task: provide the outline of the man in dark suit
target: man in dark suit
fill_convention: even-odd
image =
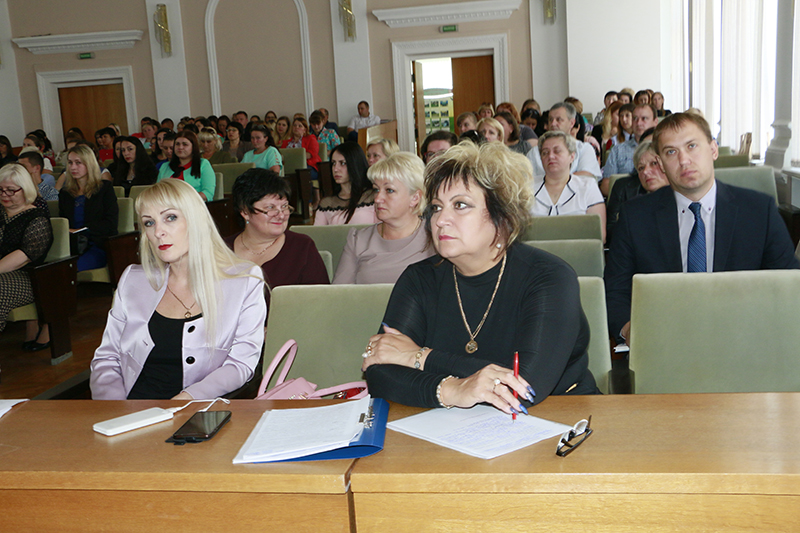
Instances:
[[[715,180],[713,163],[719,153],[706,121],[697,115],[681,112],[663,119],[656,129],[653,140],[662,167],[671,185],[625,203],[621,209],[605,272],[605,280],[610,333],[622,343],[629,332],[632,277],[636,273],[724,271],[800,268],[788,231],[778,212],[774,199],[759,192],[723,184]]]

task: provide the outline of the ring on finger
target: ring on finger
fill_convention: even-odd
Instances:
[[[496,378],[493,383],[492,391],[494,394],[496,386],[500,384],[501,382],[502,381],[498,378]]]

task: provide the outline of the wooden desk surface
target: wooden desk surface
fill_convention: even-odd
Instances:
[[[507,531],[532,523],[557,529],[569,523],[572,530],[615,531],[721,531],[732,525],[766,531],[800,531],[800,426],[800,393],[639,395],[551,397],[530,412],[535,415],[570,425],[591,415],[595,433],[566,459],[555,455],[557,437],[492,460],[477,459],[388,429],[383,453],[357,461],[351,477],[359,533],[384,530],[391,523],[394,531],[449,531],[460,523],[470,523],[473,531]],[[422,411],[392,404],[390,421]]]
[[[0,420],[0,531],[71,529],[68,524],[81,523],[79,530],[103,529],[113,521],[115,531],[163,529],[173,521],[182,528],[191,522],[205,531],[271,526],[299,531],[350,531],[349,475],[354,460],[234,465],[231,461],[267,408],[312,406],[302,402],[234,401],[228,406],[218,401],[211,410],[232,410],[232,418],[211,441],[180,446],[163,442],[205,403],[192,404],[169,421],[109,438],[91,430],[94,423],[155,406],[165,407],[180,406],[186,402],[122,401],[58,401],[30,401],[16,406]],[[197,521],[185,522],[192,515]]]

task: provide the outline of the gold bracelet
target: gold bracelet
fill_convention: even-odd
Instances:
[[[415,359],[414,368],[419,370],[421,368],[421,364],[420,360],[424,352],[427,348],[423,347],[418,350],[415,355]]]
[[[437,387],[436,392],[436,396],[437,400],[441,406],[447,409],[450,409],[454,407],[454,405],[448,405],[443,402],[442,395],[442,388],[444,383],[449,380],[455,378],[455,376],[451,375],[441,380]]]

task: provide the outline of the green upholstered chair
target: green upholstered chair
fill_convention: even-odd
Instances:
[[[220,200],[224,199],[224,175],[220,172],[215,172],[216,181],[215,186],[215,190],[213,200]]]
[[[607,190],[609,191],[609,196],[613,189],[615,182],[621,178],[622,178],[630,176],[630,174],[614,174],[609,177],[609,185]]]
[[[130,191],[129,198],[135,201],[142,192],[151,186],[152,185],[139,185],[135,186],[132,186]]]
[[[323,143],[319,143],[319,156],[321,161],[328,161],[328,148],[327,144]]]
[[[113,187],[115,194],[116,198],[124,198],[125,196],[125,191],[124,187],[120,186],[115,186]]]
[[[297,169],[306,169],[307,165],[306,152],[304,148],[285,148],[280,150],[283,160],[283,167],[284,175],[288,175],[296,173]]]
[[[719,146],[718,151],[719,155],[722,156],[726,156],[733,155],[733,153],[731,147],[727,146]]]
[[[115,286],[122,273],[127,266],[135,261],[138,255],[138,244],[139,234],[135,231],[134,220],[135,213],[134,206],[134,200],[130,198],[117,198],[119,211],[118,220],[118,235],[106,240],[105,245],[108,263],[105,267],[78,272],[77,277],[78,282],[90,282],[111,283]]]
[[[568,239],[564,240],[525,241],[525,244],[541,249],[559,257],[569,263],[579,276],[594,276],[602,278],[604,269],[604,252],[602,242],[597,239]]]
[[[593,239],[602,240],[602,229],[599,215],[594,214],[590,215],[572,215],[545,217],[534,217],[530,226],[523,232],[522,241],[541,240],[584,239]]]
[[[738,154],[734,155],[720,155],[714,162],[714,168],[747,167],[750,163],[749,156],[745,154]]]
[[[255,168],[255,163],[232,163],[211,165],[215,172],[221,172],[223,175],[223,188],[222,186],[223,195],[228,195],[232,194],[232,188],[236,178],[242,174],[247,170],[251,168]]]
[[[588,348],[589,368],[595,378],[598,388],[605,394],[609,392],[608,381],[608,376],[611,369],[611,363],[610,346],[608,334],[606,304],[604,283],[602,278],[592,277],[579,277],[581,304],[590,326],[591,336]]]
[[[362,356],[370,336],[378,332],[394,284],[373,284],[369,285],[302,285],[277,287],[272,292],[264,351],[264,370],[268,367],[280,347],[289,339],[295,339],[298,343],[297,357],[289,373],[289,377],[303,377],[321,387],[326,387],[362,379],[361,365]]]
[[[57,200],[48,200],[47,202],[51,218],[58,217],[59,215],[59,201]]]
[[[329,281],[332,281],[334,276],[335,272],[333,268],[333,261],[331,252],[327,250],[318,250],[319,253],[322,259],[326,269],[328,275]]]
[[[744,167],[724,168],[715,169],[715,178],[722,182],[727,184],[752,189],[774,197],[777,205],[778,199],[774,171],[773,167],[765,166],[742,166]]]
[[[635,275],[633,281],[630,345],[630,366],[636,372],[636,393],[760,392],[777,391],[800,391],[800,358],[797,353],[800,337],[797,320],[800,315],[800,271],[792,270],[755,271],[691,274],[680,273]]]
[[[326,250],[330,252],[332,256],[332,272],[335,273],[340,258],[350,229],[367,227],[370,225],[326,225],[322,226],[300,225],[290,227],[293,232],[306,234],[313,239],[318,250]]]
[[[72,356],[72,351],[69,318],[75,314],[77,294],[75,281],[76,277],[77,263],[74,257],[70,256],[69,225],[67,218],[52,217],[50,221],[53,229],[54,240],[43,265],[35,267],[26,267],[30,275],[35,299],[35,303],[13,309],[7,317],[7,321],[21,321],[36,320],[50,325],[51,353],[51,364],[55,365]]]

